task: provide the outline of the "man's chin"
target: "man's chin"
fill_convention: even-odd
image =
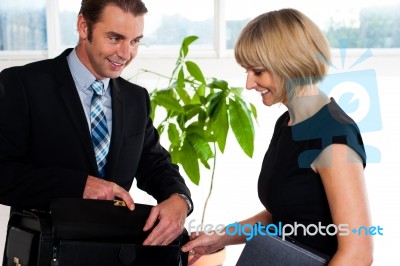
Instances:
[[[122,71],[111,71],[109,72],[105,74],[107,74],[107,78],[117,78],[121,75]]]

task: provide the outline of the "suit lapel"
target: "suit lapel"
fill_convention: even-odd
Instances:
[[[107,159],[107,163],[106,176],[112,177],[115,170],[116,164],[118,160],[118,156],[119,156],[123,138],[125,113],[124,108],[124,100],[122,91],[117,80],[112,78],[110,81],[111,88],[112,102],[112,121],[113,119],[112,125],[113,129],[112,130],[111,143],[109,153]]]
[[[78,135],[82,144],[83,149],[87,155],[91,165],[93,173],[98,173],[97,165],[94,152],[89,129],[83,108],[74,82],[67,62],[66,57],[71,51],[73,49],[68,49],[55,59],[54,67],[55,67],[56,78],[60,84],[58,88],[59,94],[70,117],[70,120]]]

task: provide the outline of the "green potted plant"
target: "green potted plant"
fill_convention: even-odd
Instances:
[[[195,36],[188,36],[183,40],[175,67],[170,76],[166,76],[147,70],[142,71],[154,74],[169,80],[167,87],[161,89],[157,88],[150,92],[152,110],[152,119],[159,115],[164,115],[157,127],[160,136],[167,131],[169,143],[168,149],[172,157],[173,162],[181,165],[188,177],[194,184],[199,185],[200,179],[200,164],[211,170],[211,180],[207,200],[203,209],[202,222],[203,223],[208,200],[212,190],[217,159],[217,150],[224,154],[229,129],[233,131],[236,141],[247,156],[252,157],[254,149],[254,122],[257,117],[256,107],[241,97],[243,88],[229,86],[228,82],[214,77],[205,78],[201,69],[196,63],[188,59],[189,46],[199,37]],[[156,113],[157,108],[162,108],[166,112]],[[213,158],[212,167],[208,162]]]
[[[141,70],[168,80],[168,85],[164,88],[155,88],[150,94],[153,122],[157,116],[159,123],[156,127],[160,135],[167,133],[169,142],[168,149],[174,163],[181,165],[188,178],[195,184],[199,186],[200,178],[200,167],[203,166],[211,171],[211,179],[207,197],[202,212],[201,225],[203,226],[207,206],[213,187],[218,152],[223,154],[225,150],[228,134],[231,129],[242,150],[247,156],[252,157],[254,149],[254,122],[257,118],[256,108],[241,96],[243,88],[229,86],[228,82],[214,77],[205,78],[201,69],[196,63],[188,59],[189,46],[199,37],[195,36],[188,36],[183,40],[175,67],[170,76],[162,75],[149,70]],[[159,108],[164,110],[160,112]]]

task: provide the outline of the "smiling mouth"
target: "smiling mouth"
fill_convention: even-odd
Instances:
[[[121,67],[126,63],[120,63],[114,62],[109,59],[107,59],[113,66],[117,67]]]
[[[264,95],[270,92],[270,90],[269,89],[265,89],[265,90],[260,91],[261,95]]]

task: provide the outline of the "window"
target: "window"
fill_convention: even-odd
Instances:
[[[249,0],[245,2],[222,0],[188,0],[184,1],[178,0],[165,1],[153,0],[144,0],[150,12],[146,15],[145,26],[145,37],[142,42],[143,46],[148,50],[153,51],[178,46],[183,38],[188,35],[196,35],[200,37],[192,47],[219,53],[233,49],[236,40],[241,30],[248,21],[263,12],[288,7],[297,8],[313,19],[320,26],[333,48],[338,48],[345,40],[347,48],[400,48],[400,0],[360,0],[350,1],[338,0],[334,1],[290,0],[275,1],[255,0]],[[14,51],[19,50],[38,51],[46,51],[53,54],[76,44],[78,37],[76,30],[76,19],[81,0],[0,0],[0,51]]]
[[[77,17],[80,7],[81,0],[62,0],[58,2],[58,22],[60,35],[59,41],[59,45],[63,49],[68,47],[72,47],[76,45],[78,38],[77,27],[76,29],[77,21]]]
[[[271,10],[271,5],[270,1],[255,0],[246,1],[246,12],[243,12],[244,7],[242,2],[233,1],[231,2],[225,2],[225,5],[221,8],[224,10],[225,24],[225,36],[226,40],[225,45],[227,49],[233,49],[237,38],[244,26],[253,18],[260,14],[261,10]]]
[[[46,16],[46,0],[40,0],[30,1],[22,0],[2,0],[0,3],[0,50],[47,50]]]
[[[211,49],[213,48],[214,32],[214,0],[208,0],[203,1],[193,0],[172,0],[168,1],[152,0],[146,0],[145,2],[149,11],[146,15],[145,26],[145,32],[143,42],[146,46],[176,46],[180,45],[183,38],[189,35],[195,35],[199,37],[195,44]]]
[[[352,1],[342,0],[330,1],[296,0],[267,1],[257,0],[246,0],[246,12],[243,12],[243,2],[226,2],[225,12],[226,20],[227,49],[233,49],[233,41],[237,38],[239,30],[247,23],[250,18],[267,11],[290,7],[295,8],[301,11],[311,18],[321,28],[328,40],[332,48],[339,48],[341,43],[345,42],[347,48],[400,48],[400,0],[381,0],[369,1],[361,0]]]

